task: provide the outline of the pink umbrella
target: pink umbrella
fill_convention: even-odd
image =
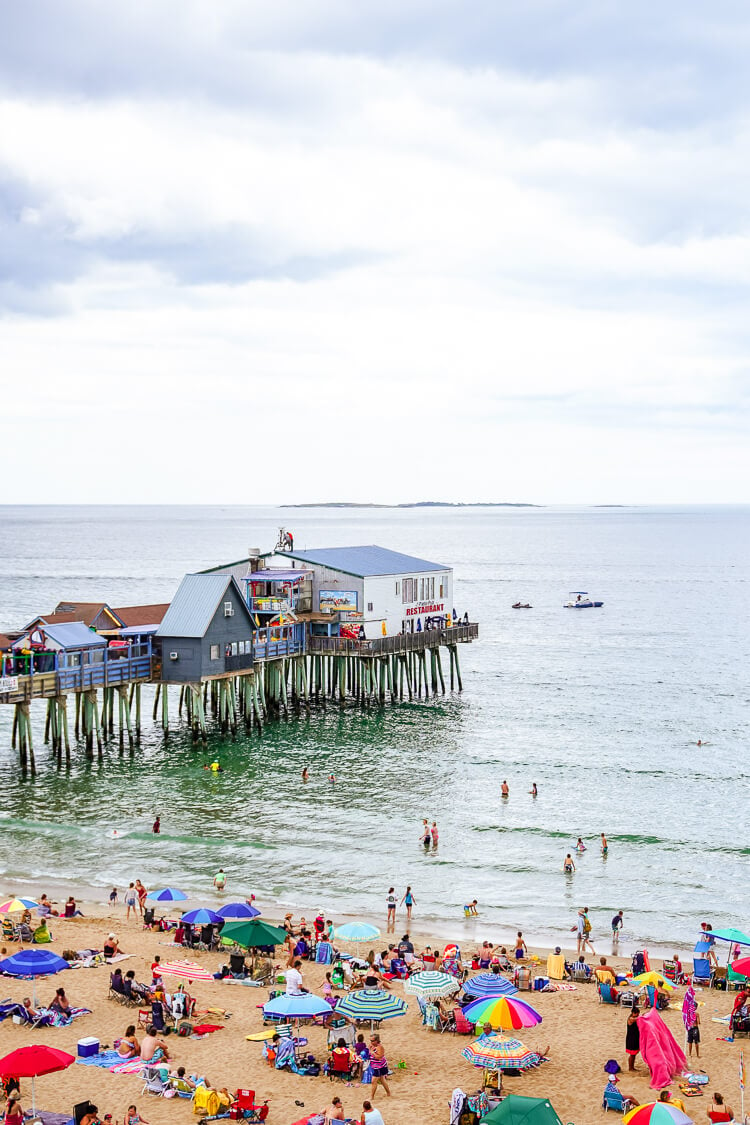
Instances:
[[[191,981],[210,981],[214,980],[213,974],[201,967],[196,963],[185,960],[178,960],[158,966],[162,974],[185,978]]]

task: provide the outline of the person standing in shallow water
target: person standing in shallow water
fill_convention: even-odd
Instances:
[[[433,851],[437,849],[439,840],[439,836],[438,829],[436,821],[432,821],[431,834]]]
[[[509,788],[507,780],[503,780],[501,787],[501,795],[504,799],[509,797]]]
[[[400,904],[406,904],[407,921],[407,925],[411,923],[411,918],[413,905],[415,905],[415,900],[412,893],[410,884],[408,885]]]

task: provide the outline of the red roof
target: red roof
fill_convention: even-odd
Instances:
[[[169,603],[131,606],[118,608],[113,611],[124,621],[124,626],[129,628],[155,624],[160,624],[169,606]]]

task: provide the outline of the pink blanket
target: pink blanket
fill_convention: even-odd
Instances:
[[[640,1052],[651,1073],[651,1089],[661,1089],[669,1085],[672,1079],[684,1072],[686,1065],[686,1058],[677,1041],[662,1019],[656,1008],[650,1008],[638,1018],[638,1025],[640,1036]]]

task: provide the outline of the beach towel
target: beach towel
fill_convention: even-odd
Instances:
[[[562,954],[557,955],[553,954],[549,954],[547,961],[547,976],[552,980],[557,980],[562,981],[565,977],[565,960]]]
[[[452,1093],[450,1103],[450,1125],[458,1125],[459,1120],[466,1100],[466,1096],[464,1092],[461,1088],[455,1088]]]
[[[216,1031],[224,1029],[224,1025],[201,1024],[193,1028],[193,1037],[200,1037],[207,1035]]]
[[[651,1073],[650,1088],[660,1090],[671,1083],[672,1079],[683,1073],[686,1066],[686,1056],[679,1046],[674,1036],[661,1017],[657,1009],[651,1008],[639,1017],[638,1024],[640,1035],[640,1052]]]
[[[116,1050],[106,1050],[92,1056],[76,1058],[76,1062],[81,1065],[93,1066],[104,1069],[108,1069],[116,1063],[121,1063],[124,1061]]]
[[[683,1021],[687,1031],[694,1025],[697,1012],[697,1007],[694,988],[690,985],[687,989],[683,1001],[682,1010]]]
[[[139,1074],[146,1064],[139,1056],[128,1060],[121,1060],[115,1065],[109,1067],[110,1073],[123,1074]]]

